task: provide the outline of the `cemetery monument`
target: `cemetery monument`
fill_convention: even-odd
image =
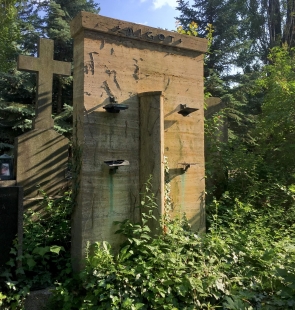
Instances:
[[[32,130],[16,138],[15,142],[16,174],[16,180],[18,185],[23,186],[26,206],[30,206],[30,201],[34,203],[34,200],[39,197],[38,188],[42,189],[49,196],[53,196],[59,193],[65,185],[65,175],[67,167],[68,155],[68,140],[53,129],[54,123],[52,116],[52,90],[53,74],[57,74],[65,76],[71,75],[71,63],[53,60],[54,50],[54,41],[47,39],[39,39],[38,46],[38,57],[20,55],[18,61],[18,69],[31,72],[37,73],[37,79],[36,112]]]
[[[85,12],[81,12],[72,22],[71,31],[74,41],[74,138],[76,152],[76,166],[80,166],[78,181],[79,187],[72,223],[72,253],[75,269],[81,268],[81,260],[84,256],[86,243],[107,240],[113,247],[118,247],[121,241],[114,233],[117,228],[112,222],[127,219],[139,219],[140,192],[144,190],[144,184],[151,174],[153,189],[157,199],[159,216],[164,213],[165,172],[164,156],[167,159],[174,217],[185,213],[194,230],[203,232],[205,227],[204,193],[205,189],[204,168],[203,56],[207,49],[207,40],[127,22]]]

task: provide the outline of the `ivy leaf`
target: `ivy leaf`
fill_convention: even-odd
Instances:
[[[26,262],[30,269],[32,269],[36,264],[35,260],[31,257],[27,258]]]
[[[47,247],[37,247],[34,249],[32,253],[35,254],[39,254],[40,256],[44,256],[46,253],[50,251],[50,250],[49,246],[45,246]]]

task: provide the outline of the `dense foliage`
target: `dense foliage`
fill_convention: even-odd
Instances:
[[[0,72],[6,72],[12,68],[13,58],[15,55],[17,49],[16,46],[16,41],[19,39],[20,31],[15,20],[17,15],[16,0],[0,0],[0,34],[1,32],[0,41]]]
[[[16,67],[17,61],[17,56],[21,54],[35,56],[37,52],[37,41],[38,37],[44,37],[54,40],[54,59],[62,61],[72,62],[73,56],[72,39],[70,33],[70,21],[81,11],[99,12],[98,5],[92,0],[78,0],[32,1],[26,0],[20,1],[4,0],[0,0],[0,8],[4,7],[0,14],[0,125],[0,155],[5,151],[12,153],[14,138],[31,128],[34,114],[34,109],[36,90],[36,74],[18,71]],[[55,121],[55,129],[69,138],[71,137],[72,111],[72,77],[66,77],[54,76],[53,86],[52,111]],[[5,12],[5,18],[1,18]]]
[[[45,194],[40,206],[40,211],[28,210],[24,215],[23,256],[17,257],[17,243],[11,251],[11,259],[8,261],[6,270],[1,270],[0,279],[0,306],[7,310],[22,309],[25,296],[32,290],[40,289],[52,286],[57,279],[61,280],[68,276],[71,272],[70,253],[70,220],[72,208],[71,193],[65,193],[63,197],[54,201],[48,198]]]
[[[207,25],[211,23],[214,27],[214,37],[208,65],[208,69],[221,73],[228,78],[233,75],[230,69],[237,67],[245,71],[254,70],[259,66],[268,62],[267,57],[270,48],[277,46],[283,43],[291,47],[294,46],[294,1],[286,0],[230,0],[226,1],[214,0],[195,0],[191,1],[177,0],[178,6],[177,8],[180,12],[179,22],[186,28],[192,22],[196,22],[199,26],[199,35],[204,38],[208,32]]]
[[[214,201],[215,210],[211,212],[209,232],[203,237],[191,231],[185,217],[171,220],[167,213],[161,220],[161,229],[157,237],[151,238],[147,223],[152,217],[152,210],[155,206],[152,194],[147,186],[147,194],[143,198],[141,207],[145,207],[141,223],[133,223],[127,220],[120,223],[118,232],[125,236],[126,240],[118,254],[114,254],[110,246],[105,241],[101,244],[97,243],[89,247],[85,268],[80,274],[57,285],[51,305],[52,310],[58,306],[64,309],[205,309],[294,309],[295,279],[295,257],[294,224],[287,228],[284,224],[284,215],[278,210],[272,209],[269,215],[263,210],[253,210],[250,204],[242,203],[237,199],[232,203],[228,197],[224,197],[224,203]],[[226,214],[220,215],[219,209],[224,209],[228,207]],[[274,226],[272,215],[278,221]]]
[[[198,35],[205,38],[208,34],[208,23],[214,28],[211,47],[206,57],[205,74],[205,91],[216,97],[220,97],[227,106],[228,111],[227,115],[229,130],[229,135],[237,133],[238,139],[251,141],[252,137],[249,132],[257,115],[261,113],[261,107],[263,100],[263,94],[253,93],[253,86],[263,67],[271,61],[268,57],[271,48],[286,45],[290,50],[294,45],[294,1],[284,0],[230,0],[226,1],[214,0],[195,0],[191,1],[177,0],[180,16],[179,21],[184,29],[187,29],[192,22],[198,23]]]

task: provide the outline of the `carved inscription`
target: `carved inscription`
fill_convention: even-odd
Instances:
[[[151,31],[145,32],[143,34],[142,29],[135,30],[131,27],[123,28],[122,30],[120,26],[116,26],[113,30],[127,37],[142,39],[146,39],[152,41],[165,43],[170,44],[174,42],[174,36],[170,35],[166,36],[162,33],[156,34]]]
[[[96,52],[90,52],[89,54],[90,60],[84,67],[84,71],[87,75],[89,72],[89,71],[94,75],[95,68],[95,64],[93,54],[99,54]]]

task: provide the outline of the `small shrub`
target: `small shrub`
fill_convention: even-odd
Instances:
[[[71,272],[70,253],[70,216],[72,207],[71,194],[69,191],[61,198],[54,201],[48,198],[45,194],[42,202],[42,211],[36,212],[30,210],[24,214],[23,256],[17,258],[17,243],[11,250],[11,258],[7,263],[7,267],[0,276],[0,306],[8,310],[22,309],[24,299],[30,290],[35,290],[53,286],[56,280],[61,280]]]

